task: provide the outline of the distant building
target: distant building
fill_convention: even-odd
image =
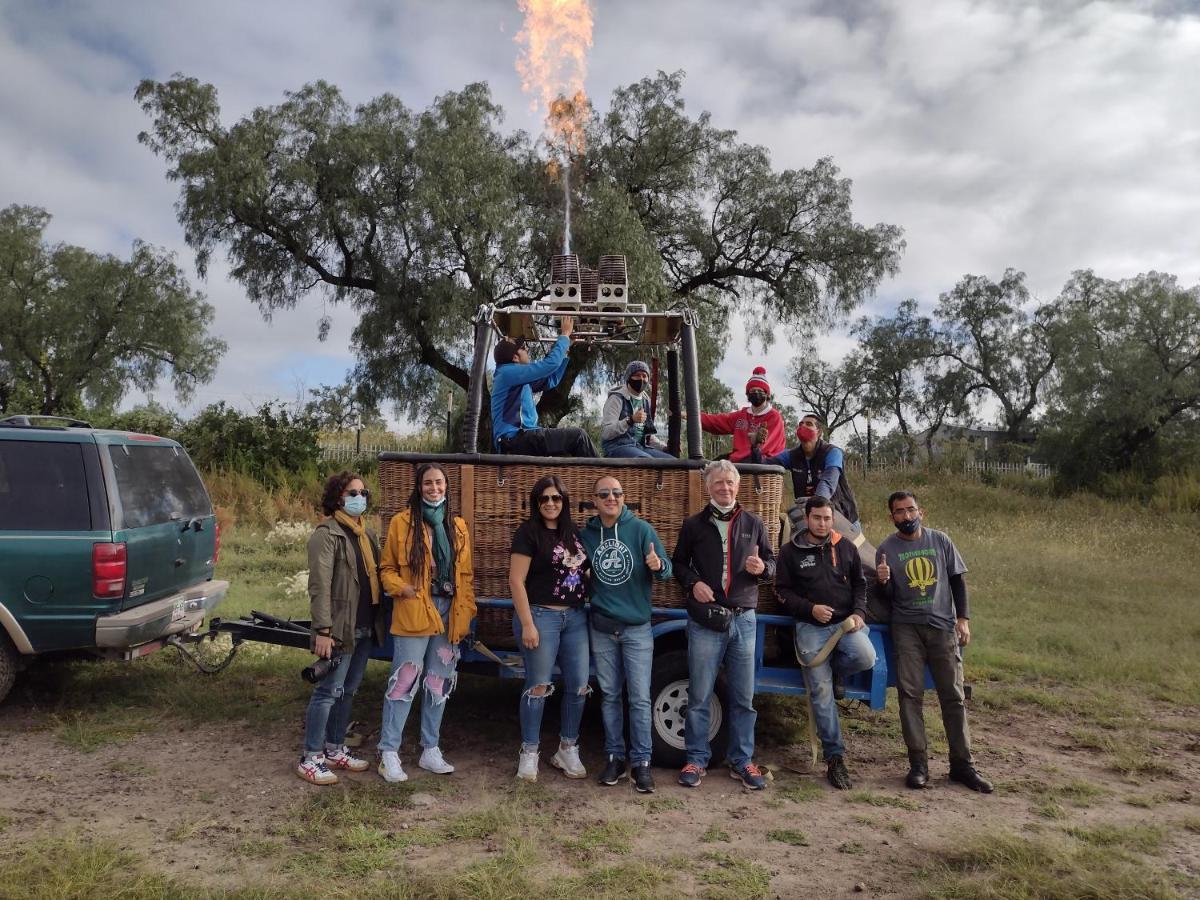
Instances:
[[[1034,431],[1022,432],[1016,443],[1009,440],[1007,430],[948,424],[943,424],[935,430],[932,442],[927,441],[929,430],[923,431],[914,436],[920,455],[925,455],[927,445],[931,444],[933,460],[941,460],[948,450],[964,451],[968,461],[982,461],[991,458],[1001,446],[1015,444],[1025,447],[1025,461],[1030,461],[1037,435]],[[1007,456],[1013,456],[1010,450]]]

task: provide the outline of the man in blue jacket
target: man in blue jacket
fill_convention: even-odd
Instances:
[[[540,428],[533,395],[558,386],[566,370],[573,320],[568,315],[560,318],[560,335],[550,351],[537,363],[530,362],[530,357],[523,338],[501,340],[494,349],[494,358],[496,365],[491,396],[492,429],[495,449],[500,453],[541,456],[596,457],[597,453],[588,435],[580,428]]]
[[[590,632],[597,679],[602,693],[602,713],[608,761],[598,780],[603,785],[614,785],[626,775],[626,749],[623,725],[622,688],[628,693],[630,732],[629,760],[636,791],[651,794],[656,789],[650,772],[651,740],[651,712],[650,685],[654,648],[651,624],[651,579],[662,581],[671,578],[672,566],[655,528],[626,509],[621,483],[614,476],[603,476],[595,483],[594,498],[599,515],[590,518],[581,536],[593,571],[590,584],[591,611]]]

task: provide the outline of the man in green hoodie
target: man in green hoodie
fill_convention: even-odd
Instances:
[[[673,566],[654,528],[625,507],[624,492],[617,477],[604,475],[595,482],[594,501],[599,514],[588,521],[581,536],[591,564],[591,642],[597,677],[602,693],[602,713],[608,762],[598,780],[601,784],[614,785],[626,775],[626,747],[623,728],[622,687],[627,687],[630,728],[629,760],[636,789],[644,794],[654,792],[654,782],[650,772],[651,740],[650,682],[653,657],[653,638],[651,626],[651,579],[669,580]]]

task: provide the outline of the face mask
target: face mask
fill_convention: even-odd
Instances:
[[[445,501],[445,497],[444,494],[441,498],[435,501],[430,501],[422,497],[422,502],[427,506],[433,509],[440,507]]]
[[[723,506],[715,501],[710,499],[710,503],[713,508],[724,514],[730,513],[737,505],[737,501],[727,506]]]
[[[344,499],[343,507],[346,513],[352,516],[360,516],[367,510],[367,498],[361,495],[353,497],[348,497]]]
[[[636,394],[645,391],[647,384],[646,380],[638,379],[630,379],[627,383],[631,391]]]
[[[767,401],[767,395],[760,392],[752,392],[747,394],[747,398],[750,404],[755,407],[760,406]]]
[[[797,435],[800,441],[805,442],[811,441],[816,439],[818,434],[818,430],[810,426],[800,425],[797,430]]]
[[[921,525],[921,520],[918,516],[917,518],[904,520],[896,523],[896,527],[902,534],[909,535],[915,534]]]

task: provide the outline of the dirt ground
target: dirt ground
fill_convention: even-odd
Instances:
[[[923,890],[919,872],[939,850],[960,845],[965,837],[1007,829],[1029,835],[1056,833],[1066,826],[1196,822],[1200,750],[1200,717],[1182,718],[1164,706],[1155,737],[1164,771],[1131,779],[1114,771],[1104,751],[1080,747],[1072,722],[1027,709],[970,713],[979,768],[997,783],[997,793],[982,797],[947,781],[944,754],[931,761],[931,788],[919,793],[904,789],[904,757],[895,734],[895,713],[848,712],[848,761],[856,790],[848,795],[828,787],[822,770],[809,774],[807,745],[768,742],[759,759],[773,770],[774,782],[762,793],[744,792],[724,768],[714,767],[698,790],[679,787],[673,770],[657,769],[658,792],[639,796],[626,783],[602,788],[591,778],[571,782],[549,767],[545,751],[538,790],[523,799],[546,815],[535,839],[548,844],[566,871],[587,861],[555,841],[597,823],[633,822],[632,853],[620,856],[597,851],[599,861],[674,860],[673,892],[702,891],[678,861],[714,851],[761,864],[770,874],[769,897],[914,896]],[[289,841],[280,831],[315,792],[347,790],[306,785],[293,774],[300,726],[252,729],[239,723],[197,728],[168,719],[155,731],[88,753],[65,747],[36,711],[12,698],[1,713],[7,753],[0,786],[0,815],[8,818],[7,843],[70,829],[116,842],[145,858],[154,869],[192,883],[224,888],[284,881]],[[494,711],[451,701],[443,732],[442,749],[458,770],[449,777],[419,771],[411,753],[401,754],[417,792],[388,826],[397,832],[434,825],[470,810],[519,802],[511,791],[516,759],[516,698],[513,692],[511,725]],[[407,863],[423,873],[453,870],[500,851],[499,844],[484,837],[403,850]],[[1156,863],[1195,878],[1200,875],[1200,835],[1178,827]],[[591,701],[582,738],[583,760],[593,774],[601,766],[598,704]],[[803,831],[807,845],[793,846],[767,834],[785,829]],[[1095,787],[1089,796],[1058,788],[1083,782]],[[381,783],[373,770],[343,780]],[[1058,812],[1043,805],[1055,795],[1063,798]],[[361,702],[355,715],[365,719],[370,703]],[[548,715],[544,735],[555,733]],[[926,715],[937,717],[932,697]]]

